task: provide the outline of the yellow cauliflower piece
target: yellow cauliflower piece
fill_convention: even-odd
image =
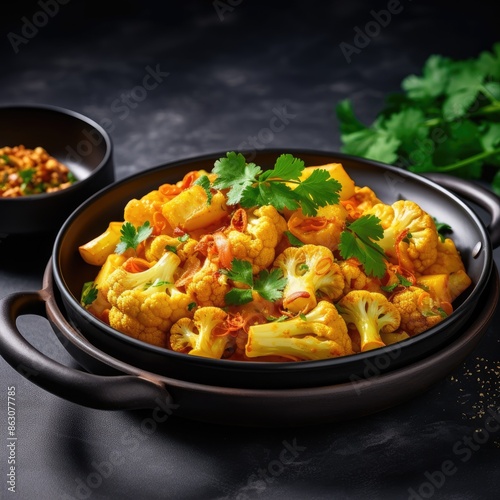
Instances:
[[[390,205],[378,204],[366,211],[365,215],[372,214],[378,217],[384,230],[384,237],[377,242],[393,262],[412,272],[421,272],[436,262],[439,237],[433,218],[414,202],[407,200],[400,200]]]
[[[287,229],[287,225],[285,220],[272,205],[267,205],[248,211],[239,208],[232,217],[230,227],[224,231],[230,246],[232,257],[236,259],[249,261],[252,265],[252,271],[255,275],[272,264],[275,258],[276,249],[284,233]]]
[[[219,272],[220,270],[216,262],[206,258],[201,268],[193,274],[192,279],[187,286],[186,291],[190,296],[192,296],[199,306],[208,306],[225,307],[225,295],[230,291],[231,287],[228,283],[226,275]]]
[[[437,255],[436,260],[432,264],[421,271],[421,274],[450,274],[459,271],[466,271],[460,254],[455,245],[453,240],[447,237],[444,241],[438,240],[437,247]]]
[[[109,313],[109,324],[114,328],[131,337],[162,347],[166,346],[168,331],[173,323],[182,317],[191,315],[188,307],[193,301],[192,297],[179,291],[173,284],[180,261],[179,257],[171,252],[167,252],[156,263],[146,270],[138,272],[131,272],[122,266],[113,271],[106,279],[106,284],[108,288],[107,299],[111,306]]]
[[[316,307],[318,294],[323,295],[331,300],[336,300],[341,296],[344,288],[344,277],[330,250],[324,246],[316,245],[305,245],[301,247],[288,247],[275,259],[274,266],[282,270],[284,276],[287,280],[283,294],[283,307],[295,313],[305,313]]]
[[[425,331],[441,322],[447,315],[451,313],[451,309],[444,310],[445,304],[440,304],[437,300],[433,299],[430,293],[419,287],[414,286],[410,286],[392,296],[391,301],[401,314],[401,321],[400,328],[412,336],[416,335]]]

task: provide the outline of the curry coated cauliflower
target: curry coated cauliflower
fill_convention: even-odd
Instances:
[[[459,250],[452,239],[439,236],[434,219],[412,200],[400,200],[388,205],[369,186],[358,187],[339,163],[307,167],[289,155],[281,155],[282,163],[267,171],[232,152],[215,162],[212,174],[204,170],[190,171],[176,184],[163,184],[138,199],[131,199],[124,208],[123,221],[111,221],[102,233],[78,248],[86,265],[99,267],[93,282],[85,282],[80,303],[92,314],[124,334],[153,345],[188,355],[225,360],[278,362],[329,359],[373,350],[413,337],[438,324],[453,312],[453,302],[472,285]]]

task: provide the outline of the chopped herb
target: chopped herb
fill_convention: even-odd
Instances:
[[[81,304],[85,307],[90,306],[96,299],[98,295],[98,291],[97,287],[93,281],[85,282],[82,289],[81,300]]]
[[[207,175],[201,175],[194,183],[194,185],[198,185],[202,187],[204,190],[207,196],[207,205],[210,205],[212,200],[212,196],[211,187],[210,181]]]
[[[382,239],[384,232],[379,218],[373,215],[365,215],[352,222],[347,224],[340,236],[339,250],[343,259],[354,257],[358,259],[362,265],[367,275],[382,278],[386,271],[386,257],[384,251],[375,241]]]
[[[280,269],[274,269],[270,271],[263,269],[255,280],[253,275],[251,263],[245,260],[233,259],[230,270],[221,270],[220,272],[226,275],[230,280],[247,286],[249,288],[234,288],[225,295],[225,301],[227,305],[241,305],[253,301],[253,291],[258,293],[266,300],[275,301],[281,298],[286,281]]]
[[[299,180],[305,167],[303,161],[288,154],[282,154],[276,161],[273,169],[265,170],[253,163],[247,163],[242,153],[228,152],[225,156],[215,162],[213,171],[217,176],[213,184],[215,189],[228,189],[227,197],[229,206],[239,204],[246,209],[256,206],[271,205],[280,211],[286,208],[292,210],[300,208],[305,215],[315,216],[319,207],[338,203],[341,184],[336,180],[330,177],[329,173],[323,169],[314,170],[311,175],[303,180]],[[289,185],[295,185],[294,190]]]
[[[446,233],[448,233],[452,232],[452,230],[451,226],[445,223],[439,222],[438,222],[436,218],[433,217],[439,237],[442,243],[443,242],[444,242],[446,238]]]
[[[403,276],[397,273],[396,272],[396,276],[398,280],[398,281],[389,285],[385,286],[381,286],[381,289],[387,292],[392,292],[399,286],[407,287],[412,286],[412,282],[408,280]]]
[[[304,244],[301,240],[296,237],[289,231],[285,231],[284,233],[288,240],[290,244],[291,245],[295,247],[300,247],[304,246]]]
[[[144,224],[136,228],[130,222],[126,222],[122,225],[121,229],[121,233],[120,242],[116,247],[115,252],[119,254],[124,253],[127,249],[131,248],[136,250],[139,244],[146,239],[152,234],[153,229],[148,220]]]

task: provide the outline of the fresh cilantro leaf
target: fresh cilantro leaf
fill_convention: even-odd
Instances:
[[[204,190],[207,196],[207,205],[211,205],[212,197],[210,181],[207,175],[201,175],[194,183],[194,185],[198,185],[202,187]]]
[[[253,281],[252,264],[245,260],[233,259],[231,263],[231,269],[223,269],[219,271],[233,281],[241,283],[251,287],[253,286]]]
[[[336,114],[338,119],[340,123],[340,130],[343,135],[348,135],[353,133],[358,132],[367,128],[364,124],[361,123],[355,115],[353,108],[352,103],[349,99],[344,99],[338,103],[335,109]]]
[[[213,184],[214,189],[225,189],[229,188],[228,195],[228,204],[233,205],[239,203],[241,197],[244,190],[255,182],[257,176],[262,172],[261,168],[252,163],[247,164],[244,157],[241,153],[227,152],[226,156],[216,161],[214,165],[213,171],[217,176]]]
[[[253,293],[251,289],[245,289],[233,288],[226,294],[224,300],[227,305],[243,305],[253,301]]]
[[[405,78],[402,83],[402,87],[407,93],[410,98],[414,100],[426,100],[436,98],[444,93],[448,83],[450,67],[452,63],[451,59],[443,57],[439,55],[432,55],[427,60],[424,65],[422,72],[422,76],[411,75]]]
[[[264,268],[259,274],[254,284],[254,290],[260,294],[264,299],[273,302],[279,300],[282,296],[284,288],[287,282],[287,280],[280,269],[272,269],[270,272]]]
[[[187,233],[183,235],[176,238],[181,242],[185,242],[188,241],[190,237]]]
[[[378,277],[383,277],[386,271],[386,257],[384,251],[375,241],[382,239],[384,232],[379,218],[373,215],[365,215],[351,223],[346,225],[340,236],[339,250],[342,257],[346,259],[353,257],[357,258],[361,263],[367,275]]]
[[[93,281],[85,282],[82,289],[81,300],[81,304],[85,307],[89,306],[96,300],[98,295],[98,291],[97,287]]]
[[[124,253],[127,249],[131,248],[135,250],[139,244],[150,236],[153,230],[152,225],[151,227],[149,221],[147,221],[142,225],[137,228],[127,221],[122,226],[120,231],[121,233],[120,242],[116,247],[115,252],[119,254]]]
[[[299,180],[300,177],[304,168],[304,163],[301,159],[293,157],[291,154],[281,154],[278,158],[273,169],[267,170],[261,173],[258,181],[262,182],[273,178],[285,180]]]
[[[441,241],[442,242],[444,242],[446,238],[445,234],[448,233],[452,232],[452,230],[451,226],[446,223],[440,222],[438,222],[436,218],[433,217],[438,234]]]
[[[304,243],[290,232],[291,231],[285,231],[284,233],[288,240],[291,246],[298,247],[304,246]]]
[[[191,311],[197,307],[197,303],[196,302],[193,302],[189,303],[187,307],[188,311]]]
[[[227,305],[241,305],[253,301],[253,291],[257,292],[266,300],[275,301],[281,298],[283,290],[287,280],[279,269],[274,269],[270,271],[265,270],[261,271],[255,280],[252,271],[252,266],[250,262],[243,260],[233,259],[230,270],[221,270],[228,278],[235,282],[246,285],[250,288],[232,288],[225,296],[225,301]]]
[[[397,273],[396,272],[396,276],[398,280],[398,281],[386,286],[381,286],[381,289],[387,292],[393,292],[398,286],[402,286],[407,287],[412,286],[412,282],[408,280],[403,276]]]
[[[318,207],[338,203],[341,186],[335,179],[331,179],[327,171],[320,169],[315,169],[306,179],[300,179],[304,166],[303,161],[288,154],[281,155],[276,161],[273,169],[264,171],[253,163],[246,164],[243,155],[232,152],[215,162],[214,172],[217,176],[213,184],[213,188],[220,189],[230,188],[227,194],[229,205],[239,204],[246,209],[256,206],[271,205],[280,211],[286,208],[292,210],[302,208],[303,213],[307,215],[316,215]]]
[[[425,115],[421,109],[414,107],[408,107],[390,115],[387,119],[383,121],[383,129],[390,133],[401,142],[399,147],[406,149],[410,149],[414,148],[424,140],[429,133],[429,129],[425,124]]]
[[[302,181],[293,191],[293,192],[300,197],[300,203],[304,214],[312,216],[316,215],[318,207],[324,206],[338,204],[340,198],[339,194],[342,188],[341,184],[335,179],[331,178],[329,172],[323,169],[312,170],[312,174]]]
[[[488,77],[498,80],[500,80],[500,42],[493,45],[493,49],[491,52],[485,51],[479,54],[478,59],[478,65],[483,73]]]
[[[171,252],[177,254],[177,247],[173,245],[166,245],[165,248],[166,250]]]

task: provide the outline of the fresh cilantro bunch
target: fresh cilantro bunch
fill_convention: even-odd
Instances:
[[[273,169],[265,170],[253,163],[247,163],[242,153],[228,152],[225,156],[216,161],[212,172],[217,176],[211,187],[218,189],[228,189],[227,198],[230,205],[240,204],[243,208],[250,208],[255,206],[272,205],[279,211],[285,209],[294,210],[301,208],[304,214],[310,216],[315,216],[319,207],[339,203],[339,194],[342,186],[338,181],[332,178],[326,170],[320,169],[314,170],[311,175],[302,180],[300,178],[305,167],[302,160],[294,157],[290,154],[282,154],[276,161]]]
[[[471,59],[455,60],[439,55],[431,55],[423,66],[422,75],[409,75],[401,83],[403,92],[388,95],[384,106],[370,126],[363,125],[356,117],[350,100],[343,100],[336,106],[336,113],[339,120],[343,152],[395,165],[417,173],[430,172],[448,172],[463,178],[488,178],[495,192],[500,193],[500,43],[496,43],[491,52],[486,51]]]

